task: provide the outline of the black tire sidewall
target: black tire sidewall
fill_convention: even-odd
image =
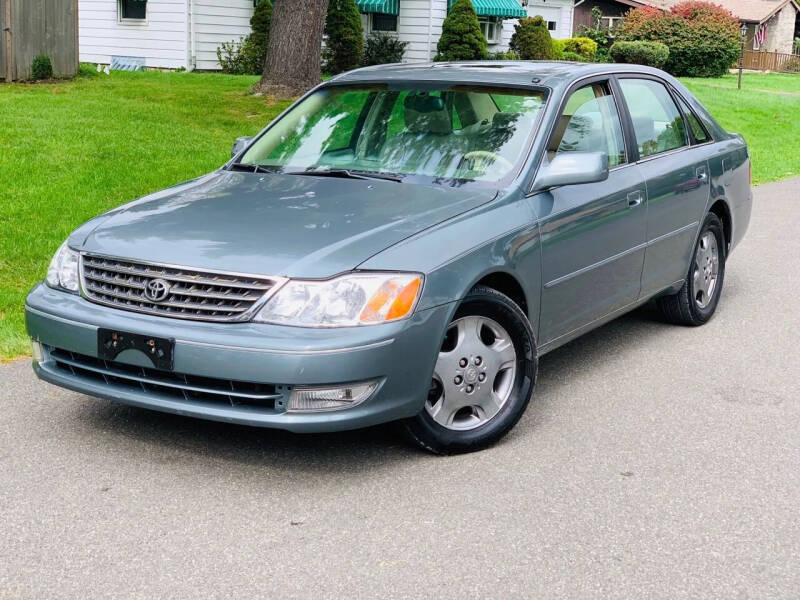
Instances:
[[[494,320],[508,332],[517,354],[517,369],[513,388],[510,397],[495,417],[488,422],[474,429],[466,430],[450,430],[435,422],[425,408],[415,417],[405,423],[416,442],[430,450],[440,453],[453,453],[474,450],[487,446],[504,436],[519,420],[527,407],[534,389],[537,370],[537,356],[534,336],[527,318],[518,306],[505,296],[494,290],[476,287],[464,300],[454,314],[453,320],[468,316],[482,316]]]

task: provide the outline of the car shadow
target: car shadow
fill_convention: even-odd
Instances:
[[[352,470],[355,464],[359,469],[384,468],[401,461],[426,457],[427,453],[410,446],[392,424],[345,432],[322,434],[294,434],[286,431],[257,428],[191,418],[122,405],[109,401],[91,399],[82,405],[81,421],[107,436],[146,446],[159,445],[196,458],[209,457],[257,466],[266,466],[290,471],[323,472]],[[540,363],[534,408],[507,439],[530,434],[539,418],[547,418],[547,411],[555,410],[548,397],[558,397],[559,388],[567,387],[577,364],[602,363],[611,350],[625,344],[625,351],[635,352],[638,345],[648,343],[649,335],[666,326],[653,306],[647,305],[599,328],[542,357]],[[120,444],[116,451],[130,452]]]

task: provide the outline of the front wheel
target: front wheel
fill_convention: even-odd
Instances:
[[[448,328],[435,366],[429,394],[423,410],[419,415],[403,422],[404,430],[415,443],[434,453],[451,454],[479,450],[501,439],[518,421],[528,404],[534,388],[537,366],[535,342],[527,317],[510,298],[490,288],[477,286],[467,296],[457,310]]]

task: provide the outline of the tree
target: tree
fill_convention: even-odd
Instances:
[[[321,81],[320,64],[321,47],[328,0],[297,0],[285,1],[279,0],[273,8],[266,61],[262,78],[256,87],[257,91],[283,97],[288,97],[303,93]]]
[[[329,0],[325,29],[327,36],[323,67],[326,72],[336,74],[359,67],[363,56],[364,46],[363,31],[360,14],[354,0]]]
[[[260,71],[263,71],[265,61],[268,47],[269,35],[272,13],[272,4],[270,0],[259,0],[250,22],[252,32],[249,36],[250,40],[258,53],[260,64]]]
[[[542,15],[531,18],[520,19],[510,40],[509,47],[523,60],[551,60],[555,58],[553,42]]]
[[[442,32],[437,47],[438,52],[434,60],[441,61],[476,60],[486,58],[487,54],[487,42],[481,31],[477,16],[470,0],[457,0],[450,9],[442,25]]]

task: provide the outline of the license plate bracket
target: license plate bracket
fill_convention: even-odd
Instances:
[[[105,360],[115,360],[120,353],[126,350],[137,350],[143,353],[150,361],[156,369],[165,370],[173,370],[174,339],[164,338],[103,328],[98,328],[98,357]]]

